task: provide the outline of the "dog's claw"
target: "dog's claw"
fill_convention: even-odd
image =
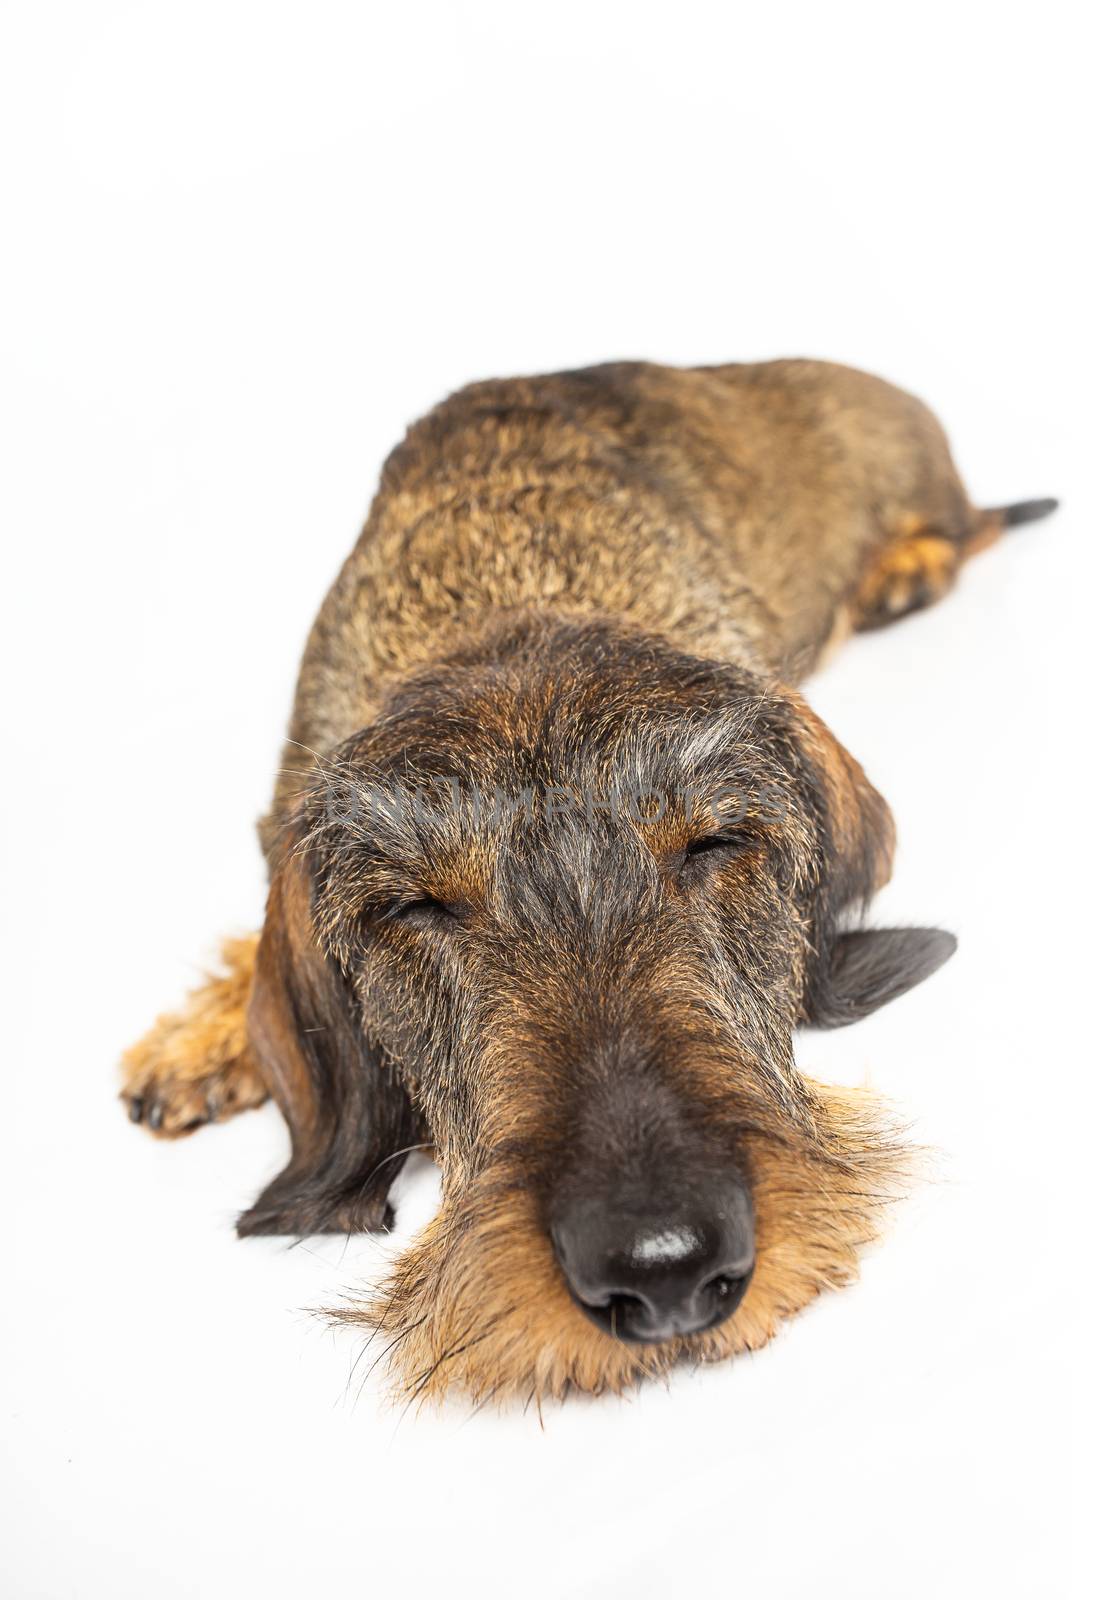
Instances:
[[[121,1099],[131,1121],[164,1138],[179,1138],[209,1124],[225,1120],[239,1111],[262,1103],[266,1097],[264,1085],[252,1070],[237,1064],[234,1070],[223,1069],[207,1078],[196,1081],[169,1078],[150,1079],[134,1090],[122,1092]]]
[[[158,1096],[155,1089],[149,1089],[143,1093],[122,1096],[130,1120],[138,1125],[144,1123],[150,1131],[174,1136],[189,1133],[218,1118],[223,1102],[214,1089],[206,1095],[203,1108],[186,1120],[182,1120],[179,1109],[170,1102]]]

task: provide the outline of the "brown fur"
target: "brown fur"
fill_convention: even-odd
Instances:
[[[168,1134],[274,1095],[292,1130],[293,1159],[239,1224],[244,1233],[387,1226],[387,1189],[408,1148],[433,1143],[443,1168],[443,1208],[375,1297],[340,1314],[378,1329],[406,1393],[435,1395],[455,1383],[475,1396],[613,1390],[686,1356],[707,1361],[759,1345],[818,1292],[848,1282],[906,1168],[902,1142],[872,1096],[809,1083],[793,1067],[791,1029],[853,1020],[927,975],[952,949],[946,936],[908,929],[874,936],[844,926],[890,876],[894,834],[888,808],[794,686],[844,632],[889,621],[948,592],[962,561],[996,535],[1005,518],[970,506],[935,418],[917,401],[873,377],[818,362],[792,361],[681,371],[636,363],[470,386],[429,414],[390,457],[363,534],[324,604],[307,645],[273,804],[260,829],[273,880],[262,940],[227,946],[230,977],[212,979],[178,1018],[162,1018],[123,1063],[132,1112]],[[702,1151],[739,1166],[755,1199],[758,1245],[753,1283],[736,1313],[712,1333],[635,1348],[589,1324],[566,1293],[549,1234],[549,1208],[564,1183],[662,1158],[677,1166]],[[553,784],[578,797],[643,775],[663,793],[689,771],[739,777],[756,802],[720,853],[702,797],[662,816],[516,823],[435,810],[421,821],[368,819],[361,808],[374,786],[462,773],[473,786]]]
[[[160,1016],[146,1035],[123,1056],[124,1095],[135,1121],[142,1121],[161,1137],[175,1137],[192,1131],[202,1123],[225,1119],[242,1110],[263,1104],[269,1092],[252,1058],[247,1039],[246,1016],[259,939],[257,935],[225,940],[221,954],[226,973],[210,975],[189,997],[181,1011]]]
[[[872,376],[815,361],[683,370],[628,363],[567,374],[475,384],[453,396],[415,426],[387,463],[364,533],[325,602],[307,644],[267,842],[313,766],[312,751],[325,752],[373,719],[383,690],[396,676],[447,654],[493,613],[521,607],[624,618],[698,656],[755,664],[794,684],[816,663],[839,614],[905,526],[924,527],[961,543],[978,524],[937,421],[922,403]]]

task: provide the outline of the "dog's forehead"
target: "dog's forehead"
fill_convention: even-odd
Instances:
[[[445,663],[409,676],[384,699],[375,721],[337,750],[313,803],[326,825],[318,836],[358,850],[341,858],[381,870],[401,867],[414,879],[434,869],[439,898],[487,892],[503,870],[542,877],[548,869],[573,884],[640,870],[649,878],[649,855],[662,857],[724,824],[779,817],[792,809],[786,754],[788,706],[737,668],[684,657],[664,645],[624,648],[618,637],[589,638],[584,649],[577,632],[508,660]]]
[[[537,782],[594,781],[614,778],[641,784],[765,754],[765,723],[780,707],[766,702],[763,685],[731,666],[690,660],[671,650],[621,650],[616,643],[605,648],[548,653],[504,664],[456,665],[423,674],[401,686],[386,702],[378,719],[357,741],[357,756],[395,775],[437,780]]]

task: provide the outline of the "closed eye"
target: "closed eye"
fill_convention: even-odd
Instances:
[[[458,904],[445,902],[430,896],[397,901],[384,908],[380,915],[382,921],[399,922],[418,927],[434,927],[445,931],[464,924],[466,908]]]
[[[682,877],[704,872],[727,861],[748,853],[755,848],[756,842],[750,835],[734,833],[703,836],[689,843],[677,867],[678,872]]]

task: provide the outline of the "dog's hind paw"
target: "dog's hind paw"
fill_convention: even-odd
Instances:
[[[934,603],[948,593],[964,555],[953,540],[936,534],[919,533],[904,536],[883,550],[863,580],[854,602],[854,626],[860,631],[884,626]]]

